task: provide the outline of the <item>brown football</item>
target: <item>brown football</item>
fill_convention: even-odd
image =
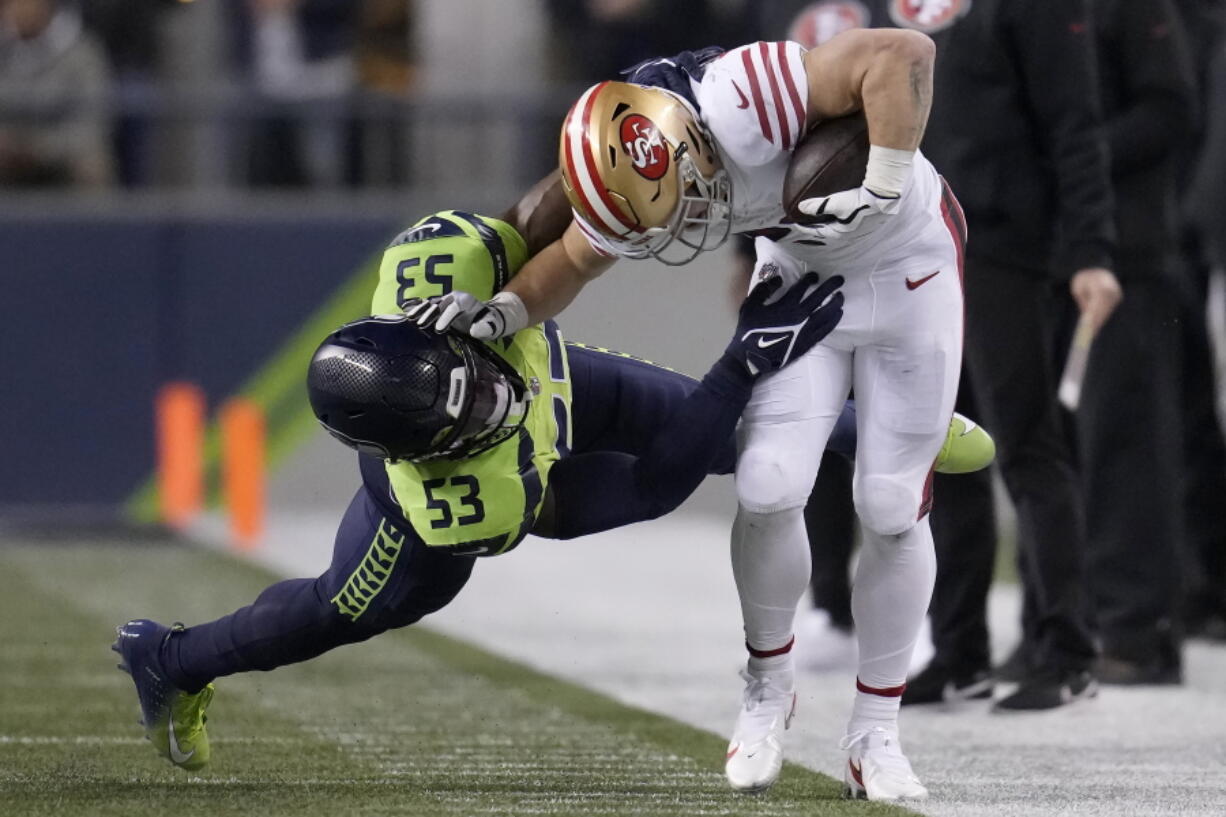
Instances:
[[[843,190],[859,187],[863,181],[868,158],[869,144],[867,124],[862,111],[847,116],[822,121],[808,131],[794,151],[785,176],[782,199],[785,212],[796,223],[819,223],[823,218],[801,214],[797,208],[799,202],[808,198],[823,196]]]

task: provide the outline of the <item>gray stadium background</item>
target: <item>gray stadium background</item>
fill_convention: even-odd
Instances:
[[[151,116],[153,182],[135,189],[36,191],[0,196],[0,238],[7,250],[0,271],[0,334],[11,353],[0,411],[0,443],[21,468],[5,468],[0,479],[0,522],[51,520],[108,521],[151,474],[154,466],[152,407],[157,386],[178,377],[202,384],[213,411],[261,366],[322,302],[403,226],[433,210],[454,207],[497,214],[550,167],[558,125],[574,89],[545,81],[544,9],[538,2],[490,3],[460,0],[417,3],[413,48],[422,70],[414,97],[397,111],[411,131],[408,184],[271,193],[247,188],[236,174],[234,152],[241,126],[265,113],[226,66],[226,33],[221,3],[188,3],[160,16],[157,34],[164,63],[158,92],[139,101],[114,99],[115,113]],[[565,334],[583,341],[631,351],[699,376],[721,348],[730,323],[727,258],[723,254],[681,271],[626,263],[604,278],[563,319]],[[349,496],[352,465],[319,436],[273,481],[272,508],[316,504],[321,494]],[[385,105],[358,109],[359,115],[386,115]],[[322,115],[305,106],[303,116]]]

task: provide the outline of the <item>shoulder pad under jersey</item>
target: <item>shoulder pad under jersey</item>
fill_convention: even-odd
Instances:
[[[481,299],[487,299],[500,290],[527,260],[527,246],[517,231],[502,220],[456,210],[447,210],[427,216],[395,237],[385,250],[380,263],[379,280],[372,303],[372,314],[395,313],[408,298],[441,295],[456,290],[466,291]]]
[[[703,120],[726,155],[739,166],[753,167],[763,165],[791,151],[803,135],[806,121],[808,84],[803,61],[804,48],[794,42],[758,42],[729,51],[708,65],[697,94]]]

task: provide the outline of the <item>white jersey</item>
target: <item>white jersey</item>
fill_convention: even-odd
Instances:
[[[843,318],[823,340],[786,368],[760,377],[738,427],[738,458],[735,474],[739,510],[732,537],[733,569],[744,615],[746,644],[774,655],[791,647],[795,610],[808,582],[810,554],[800,512],[810,497],[824,447],[853,387],[857,403],[857,444],[853,497],[864,536],[854,602],[860,642],[856,710],[861,715],[881,697],[896,700],[904,685],[912,647],[931,593],[936,565],[928,522],[933,463],[945,439],[957,391],[962,354],[964,222],[957,204],[928,161],[917,153],[896,213],[883,217],[872,231],[827,246],[787,222],[782,203],[783,183],[793,150],[804,134],[808,105],[808,81],[799,44],[759,42],[733,50],[706,64],[701,82],[690,82],[700,117],[710,131],[730,181],[733,233],[756,235],[754,282],[778,275],[789,285],[808,267],[822,275],[842,274]],[[597,251],[616,257],[619,247],[576,216],[576,221]]]
[[[918,234],[930,221],[941,194],[940,180],[931,164],[917,150],[912,175],[904,188],[898,213],[867,242],[842,242],[830,248],[787,222],[782,202],[784,180],[793,150],[804,134],[808,107],[808,81],[803,61],[804,49],[794,42],[758,42],[729,51],[707,64],[702,82],[691,82],[701,118],[710,131],[732,185],[732,233],[766,235],[819,273],[854,274],[855,269],[908,256],[908,238]],[[576,212],[576,222],[595,250],[609,256],[623,255],[618,242],[595,229]]]

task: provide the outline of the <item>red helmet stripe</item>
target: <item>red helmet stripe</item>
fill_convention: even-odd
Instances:
[[[773,132],[767,116],[759,82],[756,70],[753,64],[750,50],[747,46],[742,52],[742,60],[749,83],[751,95],[754,103],[761,130],[767,140],[773,142]]]
[[[782,147],[786,150],[791,148],[791,132],[788,121],[787,113],[783,106],[783,101],[777,74],[780,68],[772,63],[769,47],[766,42],[758,42],[759,50],[765,74],[770,87],[772,98],[782,140]]]
[[[805,108],[800,96],[793,74],[789,67],[787,56],[787,44],[783,42],[777,42],[777,55],[790,101],[796,116],[798,135],[804,133],[806,124]]]
[[[563,133],[564,151],[566,169],[572,183],[572,188],[579,199],[586,219],[599,222],[599,217],[587,196],[585,180],[581,177],[574,157],[577,147],[572,131],[579,131],[578,139],[583,140],[585,131],[582,122],[582,111],[587,100],[599,86],[595,86],[587,91],[574,105],[565,120]]]
[[[596,97],[609,82],[602,82],[587,91],[571,111],[566,120],[564,142],[567,168],[577,194],[581,200],[589,220],[616,235],[623,235],[626,231],[643,232],[640,228],[626,217],[612,199],[600,178],[591,146],[591,114]]]

